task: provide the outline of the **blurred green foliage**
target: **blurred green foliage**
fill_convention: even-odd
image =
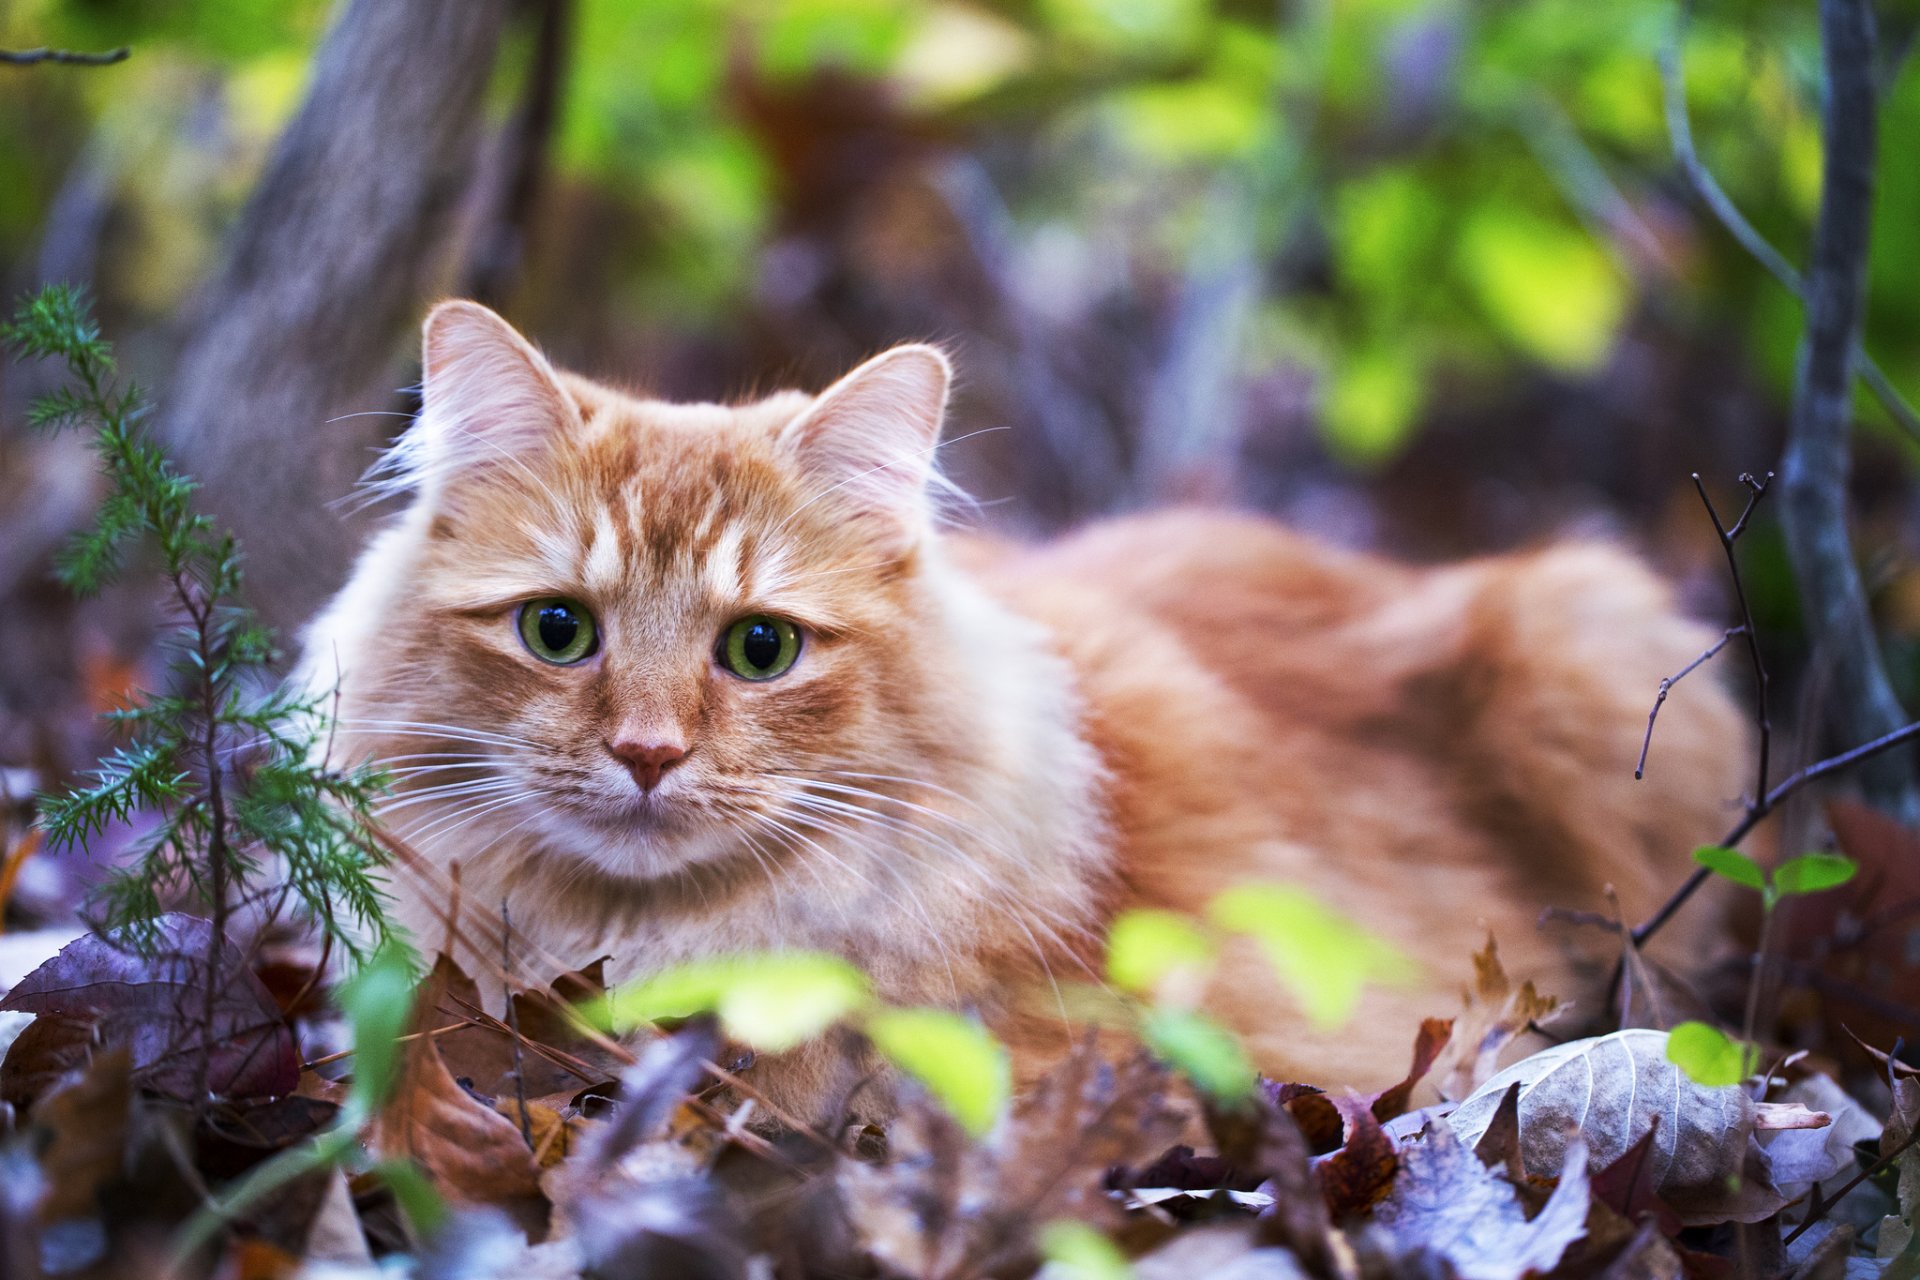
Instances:
[[[742,76],[779,87],[829,72],[890,84],[900,116],[986,154],[1021,153],[1004,195],[1022,225],[1064,220],[1098,241],[1099,228],[1125,222],[1130,255],[1174,270],[1217,219],[1220,183],[1235,189],[1252,262],[1284,263],[1304,246],[1325,245],[1327,279],[1267,291],[1241,360],[1251,374],[1288,364],[1314,371],[1329,445],[1361,466],[1392,457],[1435,405],[1528,370],[1574,379],[1599,373],[1622,325],[1649,307],[1670,324],[1738,335],[1749,361],[1784,400],[1799,329],[1798,306],[1698,214],[1672,172],[1656,56],[1677,18],[1672,0],[1297,0],[1274,8],[1226,0],[581,0],[556,155],[566,178],[630,206],[650,245],[606,247],[604,288],[624,312],[694,330],[724,328],[754,288],[758,258],[789,200],[767,132],[746,127],[735,92]],[[232,209],[296,93],[330,6],[317,0],[20,0],[0,11],[0,42],[136,46],[135,61],[108,74],[41,76],[0,103],[0,257],[27,253],[65,171],[96,126],[149,218],[137,247],[136,300],[159,311],[180,297],[213,249],[203,227]],[[1802,257],[1819,191],[1819,53],[1812,6],[1780,0],[1728,0],[1701,6],[1686,38],[1686,85],[1702,152],[1738,202],[1792,259]],[[1906,154],[1920,119],[1920,77],[1904,75],[1887,92],[1868,340],[1898,386],[1920,389],[1920,169]],[[212,101],[225,109],[213,162],[177,154],[208,141],[186,125]]]

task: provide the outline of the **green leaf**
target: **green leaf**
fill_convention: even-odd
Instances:
[[[789,951],[712,958],[679,965],[610,993],[605,1014],[612,1030],[623,1032],[644,1023],[711,1012],[718,1015],[728,1035],[758,1050],[776,1053],[808,1040],[866,1004],[870,995],[865,977],[843,959],[823,952]]]
[[[413,1161],[406,1159],[390,1159],[377,1163],[372,1170],[385,1184],[395,1199],[417,1238],[424,1240],[433,1236],[447,1223],[450,1213],[447,1204],[420,1168]]]
[[[1062,1280],[1130,1280],[1134,1272],[1125,1254],[1106,1236],[1088,1224],[1077,1220],[1058,1220],[1043,1227],[1039,1234],[1039,1243],[1043,1255],[1052,1266],[1047,1274],[1060,1276]]]
[[[1238,1039],[1229,1029],[1196,1012],[1173,1008],[1150,1009],[1142,1018],[1141,1033],[1156,1054],[1185,1073],[1201,1090],[1224,1104],[1239,1101],[1251,1093],[1258,1078]]]
[[[398,1041],[411,1016],[415,983],[411,959],[403,947],[391,944],[380,949],[339,991],[338,1004],[347,1017],[355,1051],[351,1096],[369,1117],[382,1105],[394,1084]]]
[[[864,1029],[878,1050],[899,1069],[916,1079],[975,1137],[985,1136],[999,1118],[1011,1091],[1011,1072],[1008,1052],[979,1022],[956,1013],[932,1008],[878,1009],[868,1017]]]
[[[1372,466],[1387,461],[1408,442],[1425,395],[1425,371],[1412,351],[1404,347],[1384,346],[1340,358],[1331,372],[1323,399],[1322,418],[1328,443],[1342,459],[1359,466]]]
[[[1611,260],[1586,231],[1519,210],[1504,203],[1488,203],[1469,216],[1457,242],[1457,263],[1464,279],[1477,294],[1490,319],[1517,346],[1553,368],[1568,373],[1593,372],[1606,354],[1629,301],[1627,284]]]
[[[1697,1084],[1708,1087],[1721,1087],[1741,1084],[1757,1067],[1757,1053],[1753,1046],[1740,1043],[1710,1024],[1691,1020],[1675,1026],[1669,1033],[1665,1056]]]
[[[1694,851],[1693,857],[1696,862],[1722,877],[1733,882],[1762,892],[1766,892],[1767,882],[1765,874],[1756,862],[1740,851],[1722,846],[1702,846]]]
[[[1148,997],[1171,978],[1187,982],[1203,980],[1213,963],[1216,948],[1211,940],[1188,918],[1177,913],[1153,909],[1139,909],[1122,912],[1114,921],[1109,932],[1107,971],[1115,986]]]
[[[1316,1027],[1332,1030],[1347,1022],[1369,982],[1402,985],[1414,978],[1418,970],[1402,953],[1304,892],[1286,886],[1253,884],[1236,887],[1217,897],[1210,907],[1211,918],[1224,929],[1253,937],[1267,954],[1281,982],[1288,987]]]
[[[1858,872],[1858,864],[1844,855],[1824,852],[1812,852],[1790,859],[1775,869],[1772,879],[1775,890],[1781,896],[1812,894],[1841,886],[1852,880]]]

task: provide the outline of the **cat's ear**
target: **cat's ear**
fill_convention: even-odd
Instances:
[[[822,499],[869,529],[892,552],[906,552],[929,524],[928,490],[952,376],[949,359],[933,345],[915,344],[896,347],[871,359],[840,379],[783,429],[781,437]]]
[[[577,420],[577,412],[559,387],[555,373],[544,357],[500,316],[476,302],[452,301],[436,305],[424,324],[422,411],[405,444],[416,479],[427,491],[452,493],[470,485],[526,475],[528,460],[547,448]]]

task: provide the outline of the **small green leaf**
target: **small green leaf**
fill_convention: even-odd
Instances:
[[[897,1067],[917,1080],[975,1137],[984,1136],[998,1119],[1010,1094],[1011,1080],[1009,1052],[976,1021],[950,1011],[928,1008],[878,1009],[866,1020],[865,1031],[878,1050]]]
[[[1139,909],[1122,912],[1114,921],[1109,932],[1107,966],[1109,977],[1117,987],[1142,995],[1151,995],[1170,978],[1203,979],[1214,961],[1215,945],[1189,918],[1173,912],[1151,909]]]
[[[1775,869],[1773,876],[1774,887],[1780,896],[1812,894],[1841,886],[1852,880],[1858,872],[1858,864],[1843,855],[1824,852],[1813,852],[1790,859]]]
[[[1740,1043],[1710,1024],[1691,1020],[1675,1026],[1669,1033],[1665,1055],[1695,1083],[1707,1087],[1721,1087],[1741,1084],[1757,1067],[1757,1053],[1753,1046]]]
[[[1047,1274],[1057,1274],[1064,1280],[1130,1280],[1134,1272],[1125,1254],[1106,1236],[1087,1223],[1075,1220],[1058,1220],[1044,1226],[1038,1236],[1042,1254],[1052,1266]]]
[[[1185,1073],[1202,1091],[1224,1104],[1237,1101],[1252,1093],[1258,1076],[1233,1032],[1199,1013],[1175,1008],[1156,1008],[1144,1014],[1140,1031],[1156,1054]]]
[[[1304,892],[1282,885],[1250,884],[1234,888],[1216,898],[1208,910],[1215,923],[1228,930],[1253,937],[1266,952],[1278,975],[1318,1029],[1333,1029],[1347,1022],[1368,983],[1404,984],[1416,974],[1415,966],[1402,953]]]
[[[403,947],[391,943],[377,951],[359,971],[340,988],[337,999],[348,1020],[355,1052],[351,1091],[354,1100],[368,1116],[379,1109],[394,1084],[397,1043],[412,1014],[415,980],[411,959]]]
[[[1722,846],[1702,846],[1694,851],[1693,860],[1727,880],[1765,893],[1767,886],[1766,876],[1757,863],[1740,851]]]
[[[842,958],[825,953],[793,951],[760,953],[695,961],[674,967],[610,993],[602,1016],[611,1029],[621,1033],[641,1024],[709,1012],[717,1013],[728,1035],[758,1050],[777,1053],[812,1038],[868,1002],[866,977]]]

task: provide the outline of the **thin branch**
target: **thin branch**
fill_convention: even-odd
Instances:
[[[1819,1195],[1816,1187],[1817,1204],[1809,1213],[1808,1217],[1783,1239],[1782,1246],[1790,1245],[1817,1222],[1826,1216],[1832,1207],[1858,1186],[1889,1168],[1920,1139],[1920,1124],[1916,1124],[1908,1135],[1895,1148],[1861,1171],[1832,1196]]]
[[[1657,717],[1674,684],[1719,653],[1735,636],[1745,636],[1754,679],[1755,720],[1758,731],[1758,781],[1753,795],[1763,797],[1768,789],[1772,730],[1768,706],[1768,678],[1757,640],[1757,633],[1739,569],[1735,546],[1775,477],[1770,471],[1758,480],[1751,473],[1742,473],[1738,481],[1749,491],[1744,508],[1731,527],[1726,526],[1697,472],[1691,476],[1725,553],[1741,622],[1727,630],[1717,642],[1674,675],[1661,682],[1649,719],[1634,777],[1642,780]]]
[[[1672,688],[1684,677],[1714,657],[1737,636],[1745,633],[1747,627],[1743,624],[1727,629],[1720,638],[1701,654],[1673,675],[1662,680],[1649,716],[1641,750],[1634,772],[1634,779],[1644,779],[1646,763],[1657,717]]]
[[[1698,155],[1687,108],[1681,50],[1690,7],[1683,2],[1669,39],[1659,54],[1669,138],[1675,159],[1696,195],[1740,246],[1805,306],[1807,302],[1807,285],[1800,271],[1752,225]],[[1856,338],[1853,352],[1859,376],[1896,425],[1916,442],[1920,442],[1920,411],[1908,402]]]
[[[44,48],[21,50],[0,50],[0,65],[21,66],[43,64],[94,66],[112,65],[126,60],[130,55],[130,47],[123,46],[102,52],[93,53]]]
[[[1813,782],[1909,743],[1920,738],[1920,722],[1915,722],[1850,750],[1817,762],[1789,776],[1748,809],[1747,814],[1719,841],[1722,846],[1734,847],[1787,798]],[[1632,932],[1635,943],[1642,944],[1663,926],[1712,873],[1701,866],[1656,913]]]

